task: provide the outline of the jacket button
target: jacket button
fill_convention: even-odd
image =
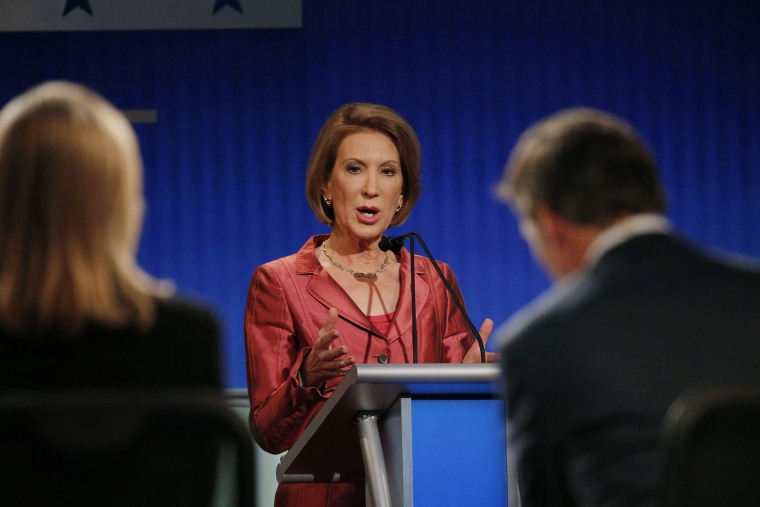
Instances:
[[[378,362],[382,364],[388,363],[389,359],[388,355],[383,353],[378,356]]]

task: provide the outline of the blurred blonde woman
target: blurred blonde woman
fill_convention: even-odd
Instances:
[[[9,387],[85,384],[150,384],[221,387],[217,320],[207,308],[169,296],[171,289],[148,276],[137,264],[136,253],[143,217],[142,163],[136,136],[126,117],[96,93],[78,84],[48,81],[11,100],[0,113],[0,386]]]

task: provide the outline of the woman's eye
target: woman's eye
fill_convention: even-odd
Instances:
[[[390,167],[386,167],[382,169],[382,173],[386,175],[391,176],[395,175],[397,172],[396,168]]]
[[[360,166],[355,164],[352,164],[347,166],[347,171],[350,173],[357,173],[361,171],[361,167]]]

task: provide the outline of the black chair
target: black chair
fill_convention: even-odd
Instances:
[[[663,425],[664,465],[662,507],[729,507],[760,506],[760,386],[745,388],[718,389],[688,392],[676,400],[667,412]]]
[[[222,394],[202,391],[177,391],[94,389],[63,390],[43,390],[6,391],[0,395],[0,504],[10,506],[81,506],[128,507],[143,506],[254,506],[254,464],[253,443],[245,423],[225,403]]]

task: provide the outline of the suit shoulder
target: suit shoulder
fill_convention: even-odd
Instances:
[[[264,269],[276,269],[291,268],[296,265],[296,261],[298,256],[297,252],[292,254],[288,255],[271,260],[264,263],[260,265],[256,268],[257,270]]]
[[[414,258],[415,266],[415,271],[419,272],[426,272],[437,278],[438,276],[436,272],[437,271],[431,260],[426,256],[415,254]],[[457,278],[456,277],[451,267],[447,262],[436,259],[436,264],[447,279]]]
[[[541,347],[539,341],[545,339],[552,339],[557,336],[557,331],[565,328],[574,317],[573,307],[583,304],[584,294],[589,291],[584,287],[589,283],[586,278],[580,278],[550,287],[525,306],[518,311],[495,331],[496,344],[499,349],[521,349],[526,344]]]
[[[255,290],[263,284],[264,286],[279,285],[287,285],[289,280],[293,279],[302,271],[299,267],[299,258],[298,254],[293,254],[284,257],[278,258],[257,266],[252,275],[249,285],[249,293]],[[305,274],[310,274],[314,268],[305,270]]]
[[[196,300],[192,300],[186,297],[179,296],[170,298],[160,298],[156,300],[156,326],[164,326],[168,325],[205,329],[212,328],[214,333],[218,333],[219,323],[218,319],[213,309],[209,306]]]

